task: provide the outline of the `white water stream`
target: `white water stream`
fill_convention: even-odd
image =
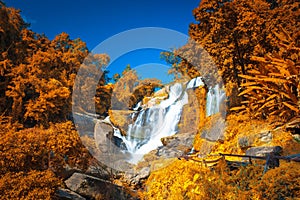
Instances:
[[[126,136],[122,136],[118,130],[115,131],[114,135],[122,139],[126,146],[127,150],[131,155],[129,162],[135,163],[141,159],[143,155],[162,145],[161,138],[176,134],[177,130],[177,126],[181,116],[183,106],[188,103],[188,97],[187,90],[195,88],[204,85],[201,78],[197,77],[186,83],[176,83],[169,88],[169,97],[158,104],[148,108],[143,109],[132,115],[133,118],[136,117],[134,123],[129,125]],[[225,92],[217,85],[209,89],[207,96],[206,115],[209,116],[218,112],[220,107],[221,102],[225,100]],[[140,102],[137,107],[141,106]]]

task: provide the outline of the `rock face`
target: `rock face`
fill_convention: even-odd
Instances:
[[[84,133],[89,132],[93,132],[95,123],[95,120],[97,120],[96,115],[94,116],[86,114],[80,113],[75,113],[74,111],[73,116],[73,121],[76,122],[77,129],[81,134]]]
[[[238,146],[242,149],[246,149],[250,147],[254,146],[255,143],[260,145],[264,145],[270,143],[272,141],[273,135],[271,131],[267,130],[264,130],[259,133],[245,136],[242,136],[238,138]]]
[[[210,116],[210,119],[203,129],[202,131],[201,138],[202,138],[208,141],[213,142],[219,141],[223,141],[225,137],[224,136],[225,129],[226,125],[226,123],[224,119],[220,114],[215,114],[217,115]]]
[[[120,200],[135,199],[135,198],[131,196],[128,192],[126,192],[125,188],[116,185],[108,181],[104,180],[84,174],[78,173],[74,173],[70,178],[65,181],[66,186],[73,191],[82,196],[91,199],[109,199]]]
[[[113,133],[113,127],[108,124],[106,124],[100,121],[98,121],[95,126],[94,130],[94,134],[96,145],[102,153],[108,153],[110,150],[110,141],[108,135],[114,134]]]
[[[112,126],[109,124],[105,123],[101,121],[97,121],[95,127],[94,131],[94,135],[96,142],[97,147],[99,148],[100,152],[104,154],[120,151],[120,149],[123,150],[127,147],[126,146],[121,139],[113,135],[114,131]]]
[[[132,118],[131,120],[130,114],[131,114],[137,111],[125,110],[110,110],[109,113],[111,123],[121,131],[122,135],[126,135],[127,129],[128,129],[128,125],[132,123]]]
[[[161,139],[164,146],[158,148],[156,155],[158,156],[162,158],[172,158],[181,156],[191,150],[196,132],[190,132],[188,133],[184,133],[178,134],[168,137],[166,137]]]

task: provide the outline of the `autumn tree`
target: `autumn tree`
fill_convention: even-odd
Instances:
[[[263,57],[252,56],[251,60],[258,62],[259,68],[256,70],[249,70],[247,75],[239,75],[247,81],[241,85],[244,90],[238,95],[245,97],[246,100],[242,102],[242,106],[233,108],[235,110],[245,111],[251,113],[256,117],[265,118],[269,116],[278,116],[285,121],[291,120],[295,122],[295,118],[299,118],[300,112],[300,81],[299,77],[300,69],[299,61],[300,53],[300,46],[297,42],[299,38],[299,33],[295,31],[293,35],[288,34],[283,27],[280,32],[274,32],[274,34],[281,42],[279,43],[281,47],[278,53],[274,54],[267,54]]]
[[[39,36],[26,29],[21,32],[21,40],[16,44],[20,46],[20,49],[24,49],[25,56],[20,62],[12,68],[9,75],[11,80],[6,90],[6,94],[12,101],[10,111],[15,120],[25,123],[30,126],[39,123],[46,125],[51,121],[55,122],[67,119],[71,109],[71,90],[73,85],[73,81],[81,62],[87,53],[87,49],[82,41],[71,40],[67,34],[63,33],[59,35],[52,41],[48,40],[45,36]]]
[[[178,55],[187,59],[177,65],[181,71],[185,72],[190,70],[195,71],[195,66],[200,74],[213,82],[219,82],[213,79],[220,75],[227,87],[227,95],[230,96],[230,107],[239,105],[242,99],[238,97],[241,84],[245,81],[240,75],[248,75],[250,70],[256,70],[260,67],[255,60],[251,59],[252,56],[263,57],[269,53],[273,54],[281,50],[280,41],[275,35],[279,33],[281,25],[288,34],[294,35],[298,32],[296,27],[299,27],[299,12],[297,12],[299,8],[299,1],[275,1],[258,0],[254,1],[236,0],[232,1],[224,0],[214,0],[212,1],[202,1],[199,5],[193,12],[196,22],[191,24],[189,30],[190,42],[180,49],[176,50]],[[213,63],[205,64],[205,57],[201,56],[202,48],[207,52],[212,59]],[[299,36],[295,36],[295,41],[299,40]]]
[[[115,84],[114,89],[112,95],[112,109],[120,110],[124,110],[131,109],[140,101],[143,100],[144,97],[148,96],[148,97],[152,95],[156,87],[157,88],[162,87],[161,81],[157,79],[142,79],[144,80],[139,79],[138,75],[136,71],[131,69],[129,65],[127,65],[127,66],[122,73],[123,75]]]
[[[0,6],[0,63],[0,113],[7,111],[8,98],[6,97],[5,92],[7,88],[10,81],[10,77],[8,74],[10,73],[13,65],[20,63],[18,58],[24,57],[21,50],[18,55],[15,54],[16,44],[21,38],[21,30],[26,27],[25,23],[22,19],[18,11],[12,8],[8,8],[2,3]]]
[[[85,170],[92,158],[88,152],[82,144],[74,125],[71,121],[73,87],[77,73],[82,66],[85,77],[80,79],[82,94],[88,93],[89,87],[93,80],[95,84],[94,90],[96,94],[92,98],[93,103],[97,102],[97,95],[106,97],[111,95],[111,85],[107,85],[107,73],[103,68],[109,61],[109,57],[104,54],[90,54],[85,43],[78,39],[71,39],[67,33],[62,33],[56,36],[53,40],[49,40],[46,36],[35,33],[27,28],[27,24],[22,19],[18,10],[8,8],[0,2],[0,140],[0,192],[3,199],[51,199],[57,187],[62,186],[61,179],[67,177],[64,173],[67,166]],[[82,101],[87,97],[81,96],[76,103]],[[96,78],[94,73],[99,73]],[[89,108],[83,104],[83,108]],[[103,96],[103,92],[108,94]]]
[[[109,108],[112,89],[113,88],[111,84],[107,85],[108,81],[107,72],[104,68],[109,62],[109,57],[105,54],[95,54],[89,53],[84,60],[80,67],[79,73],[76,78],[73,89],[73,111],[77,112],[90,113],[95,112],[94,107],[97,113],[102,115],[106,114]]]
[[[62,186],[62,178],[66,178],[65,170],[66,166],[72,167],[84,170],[88,167],[91,157],[88,152],[82,144],[78,134],[74,126],[71,122],[62,123],[58,123],[50,125],[49,129],[35,128],[22,129],[19,125],[13,122],[8,118],[0,117],[0,152],[0,191],[3,199],[30,199],[34,198],[51,199],[53,196],[57,187]]]

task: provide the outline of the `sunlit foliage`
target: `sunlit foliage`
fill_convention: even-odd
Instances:
[[[0,144],[1,152],[1,161],[0,174],[4,174],[8,172],[15,172],[35,170],[45,170],[50,169],[59,174],[65,165],[76,166],[80,168],[83,168],[87,166],[89,157],[87,151],[81,143],[77,132],[71,122],[67,122],[53,125],[51,125],[49,129],[34,128],[17,131],[12,130],[1,133],[1,140]],[[14,126],[11,123],[10,126]]]
[[[105,73],[99,79],[94,79],[90,72],[95,68],[98,73],[109,61],[108,55],[100,54],[93,55],[89,53],[85,43],[78,39],[72,40],[67,33],[62,33],[56,36],[53,40],[49,40],[46,36],[37,34],[27,29],[24,22],[20,16],[19,12],[12,8],[2,7],[0,8],[1,20],[0,35],[1,33],[0,76],[0,92],[1,106],[0,110],[1,114],[13,116],[12,120],[25,124],[28,128],[38,124],[48,126],[50,122],[61,122],[70,118],[71,111],[72,93],[75,77],[79,67],[88,68],[88,73],[85,78],[82,90],[91,88],[84,88],[87,84],[92,85],[90,81],[99,81],[99,85],[105,85]],[[102,88],[97,88],[100,93]],[[104,113],[103,109],[98,109]],[[94,84],[98,86],[98,82]]]
[[[157,79],[145,79],[141,80],[138,76],[137,72],[135,70],[131,70],[130,66],[128,65],[123,72],[121,78],[120,77],[116,83],[115,82],[114,89],[112,95],[112,109],[115,110],[123,110],[132,109],[139,101],[143,100],[144,97],[148,97],[152,95],[154,92],[156,87],[157,88],[162,87],[161,81]]]
[[[297,171],[300,166],[299,163],[285,163],[279,168],[269,170],[266,174],[263,175],[263,165],[257,164],[250,165],[246,167],[241,167],[235,170],[231,170],[227,167],[226,163],[222,160],[214,167],[210,169],[204,167],[204,164],[192,161],[179,160],[164,168],[151,174],[150,178],[147,181],[147,186],[146,191],[143,196],[143,199],[202,199],[206,200],[211,199],[266,199],[294,198],[299,196],[300,176]]]
[[[15,124],[11,124],[9,121],[2,118],[0,141],[0,188],[1,194],[10,199],[30,199],[35,196],[36,198],[49,199],[57,187],[61,185],[60,180],[64,176],[64,169],[66,166],[75,167],[79,169],[86,169],[91,158],[79,139],[77,132],[71,122],[54,124],[50,125],[49,129],[35,128],[26,129],[18,131],[19,126]]]
[[[55,191],[58,187],[62,185],[61,181],[49,170],[42,172],[33,170],[28,172],[22,172],[12,173],[14,172],[7,173],[3,176],[0,177],[0,191],[2,199],[20,199],[25,200],[36,199],[40,199],[49,200],[53,198]]]
[[[293,35],[288,34],[282,27],[280,33],[274,33],[280,41],[280,45],[281,47],[279,52],[275,54],[267,54],[263,57],[258,57],[254,56],[250,59],[259,63],[259,68],[256,70],[249,70],[247,75],[239,75],[247,81],[241,84],[244,90],[239,95],[246,98],[241,107],[232,108],[235,110],[245,110],[257,117],[268,117],[272,115],[277,115],[286,121],[291,119],[291,118],[299,116],[300,112],[299,104],[300,100],[300,82],[299,78],[300,68],[299,60],[300,56],[300,44],[297,44],[297,38],[299,34],[295,32]]]

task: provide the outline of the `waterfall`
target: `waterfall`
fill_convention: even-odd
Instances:
[[[186,83],[176,83],[169,87],[169,95],[167,99],[161,101],[159,104],[146,108],[138,109],[142,106],[140,102],[134,109],[137,113],[133,113],[131,117],[135,118],[134,123],[129,125],[126,136],[122,136],[118,130],[115,131],[114,135],[120,138],[125,143],[127,151],[131,154],[131,160],[128,162],[135,163],[141,159],[143,155],[162,145],[161,138],[176,134],[178,128],[177,126],[181,116],[183,106],[188,103],[188,97],[187,90],[199,87],[204,85],[201,77],[197,77]],[[220,103],[223,98],[224,101],[225,93],[217,84],[215,87],[209,88],[207,96],[207,116],[219,112]]]
[[[219,112],[222,105],[223,107],[224,105],[226,96],[225,91],[218,85],[213,86],[215,87],[210,87],[207,94],[206,114],[206,116],[210,116]]]
[[[170,87],[169,95],[168,99],[163,100],[160,104],[139,111],[138,115],[134,123],[129,125],[128,130],[126,136],[122,136],[121,138],[126,145],[127,149],[132,155],[131,162],[135,162],[139,160],[143,155],[156,148],[162,145],[160,139],[174,134],[177,132],[177,125],[180,119],[182,108],[188,101],[188,96],[185,89],[184,85],[180,83],[176,83]]]

